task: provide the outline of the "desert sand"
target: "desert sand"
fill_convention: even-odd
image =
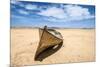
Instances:
[[[26,29],[22,28],[24,29],[18,28],[19,29],[15,28],[16,29],[12,28],[11,31],[11,65],[19,65],[17,66],[30,65],[43,64],[47,64],[64,63],[85,62],[91,62],[95,61],[95,29],[55,29],[58,31],[62,34],[63,38],[64,39],[63,44],[59,50],[49,56],[45,58],[41,61],[35,61],[34,59],[35,53],[37,49],[39,41],[39,30],[37,29],[32,29],[24,28]]]

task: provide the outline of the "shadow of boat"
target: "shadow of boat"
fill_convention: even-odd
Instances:
[[[55,46],[52,46],[46,49],[39,54],[38,54],[36,59],[35,57],[35,61],[41,61],[46,58],[58,51],[62,46],[63,42],[61,42],[61,43]]]

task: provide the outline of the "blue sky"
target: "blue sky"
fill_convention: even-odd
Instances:
[[[49,26],[47,27],[52,27],[67,28],[95,28],[95,6],[91,5],[81,5],[71,4],[55,3],[50,3],[36,2],[16,1],[12,0],[11,3],[11,27],[43,27],[45,25]]]

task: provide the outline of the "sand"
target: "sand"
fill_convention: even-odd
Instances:
[[[54,53],[49,56],[45,58],[41,61],[35,61],[34,59],[35,53],[37,49],[39,40],[39,30],[37,29],[29,29],[27,28],[23,29],[19,28],[13,29],[12,27],[11,32],[11,65],[20,65],[18,66],[26,65],[30,65],[43,64],[47,64],[64,63],[85,62],[91,62],[95,61],[95,29],[55,29],[58,31],[62,34],[64,41],[64,42],[60,49]]]

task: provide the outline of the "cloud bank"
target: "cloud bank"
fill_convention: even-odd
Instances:
[[[66,5],[62,6],[63,8],[52,7],[48,8],[45,10],[43,10],[39,13],[37,14],[50,17],[59,18],[57,19],[68,21],[81,20],[87,19],[94,18],[94,15],[91,15],[88,9],[89,8],[84,8],[80,6],[76,5]]]

